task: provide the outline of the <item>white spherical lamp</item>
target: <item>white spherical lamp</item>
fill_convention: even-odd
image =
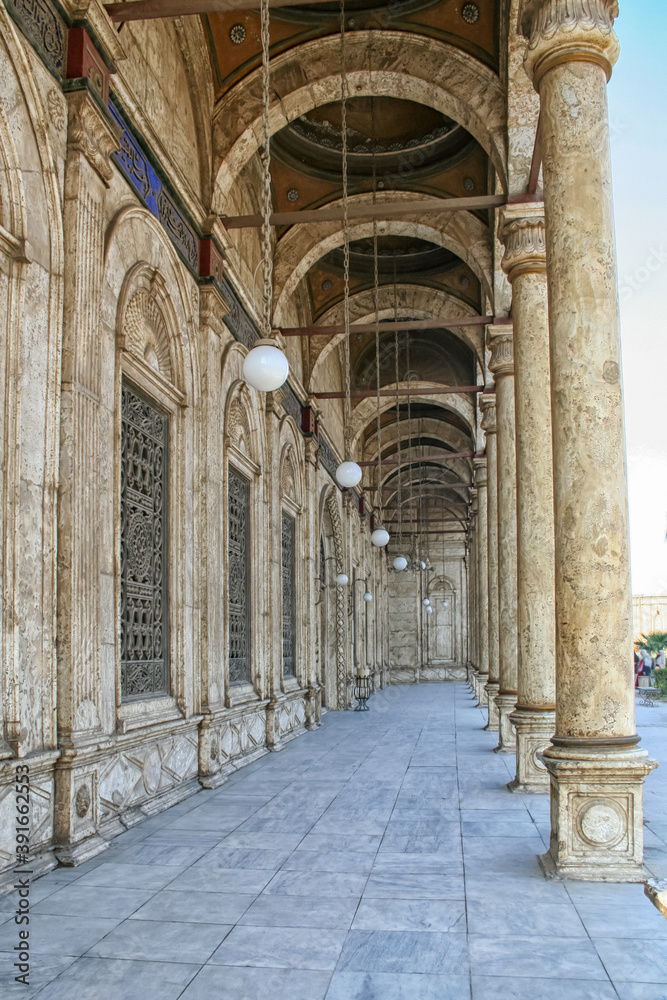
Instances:
[[[447,607],[448,603],[447,600],[443,600],[442,605],[443,603],[443,607]]]
[[[426,565],[424,561],[420,561],[419,565],[421,570],[425,570],[426,569]]]
[[[243,376],[246,382],[254,388],[263,392],[275,391],[283,385],[289,376],[289,364],[287,358],[273,339],[259,339],[255,345],[246,356],[243,363]]]
[[[377,547],[384,547],[388,544],[390,536],[384,528],[377,528],[372,532],[371,539],[372,544]]]
[[[423,600],[423,604],[426,608],[427,607],[430,605],[430,599],[428,598],[424,598]]]
[[[362,471],[359,465],[352,461],[345,461],[336,468],[336,479],[340,486],[347,488],[353,488],[361,481],[362,475]]]
[[[430,606],[426,608],[427,615],[428,614],[432,614],[433,610]]]
[[[373,600],[373,596],[372,595],[369,591],[366,591],[363,596],[364,596],[364,601],[368,603],[372,601]]]
[[[396,571],[401,571],[405,570],[408,564],[406,558],[402,556],[397,556],[393,562],[393,566]]]
[[[348,577],[345,573],[341,573],[336,576],[336,584],[340,586],[345,586],[349,583]]]

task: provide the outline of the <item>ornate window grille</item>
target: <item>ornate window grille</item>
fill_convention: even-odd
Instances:
[[[228,600],[229,610],[229,678],[231,684],[251,682],[250,626],[250,484],[246,479],[230,467],[229,472],[228,500],[229,532],[228,546],[229,578]]]
[[[169,417],[136,390],[123,382],[121,408],[121,694],[123,701],[170,693],[169,666],[168,594],[168,467]]]
[[[282,649],[283,677],[296,676],[296,652],[295,648],[296,624],[295,562],[295,518],[283,511],[282,516]]]

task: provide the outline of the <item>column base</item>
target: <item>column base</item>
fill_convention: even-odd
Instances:
[[[516,732],[510,718],[516,706],[516,694],[500,694],[495,698],[499,719],[498,733],[499,731],[499,743],[493,752],[500,753],[516,753]]]
[[[508,785],[509,791],[542,794],[548,793],[550,786],[549,773],[538,755],[549,746],[555,730],[555,710],[540,710],[517,708],[509,717],[516,730],[516,776]]]
[[[488,731],[493,731],[497,732],[499,728],[499,716],[496,701],[499,691],[499,684],[496,682],[488,682],[485,687],[488,709],[488,716],[487,725],[483,728]]]
[[[647,751],[633,747],[588,747],[583,743],[575,747],[548,746],[542,756],[551,781],[551,834],[549,851],[538,859],[546,877],[557,879],[573,879],[586,881],[641,882],[648,876],[643,866],[643,787],[645,777],[657,766],[657,762],[649,759]]]
[[[477,698],[479,707],[487,707],[487,700],[486,685],[488,681],[488,673],[479,673],[477,680]]]

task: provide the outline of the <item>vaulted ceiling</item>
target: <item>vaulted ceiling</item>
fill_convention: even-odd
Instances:
[[[437,454],[475,452],[477,419],[474,395],[448,397],[429,395],[426,386],[475,386],[484,365],[483,350],[467,341],[459,329],[434,328],[380,335],[379,386],[394,386],[398,369],[400,386],[416,386],[409,419],[403,398],[399,406],[382,403],[383,457],[395,457],[400,439],[402,466],[382,470],[388,492],[393,496],[399,481],[427,487],[430,507],[463,501],[472,474],[469,458],[439,462]],[[456,120],[425,99],[415,100],[398,85],[381,94],[358,93],[353,81],[347,106],[348,184],[351,199],[443,199],[495,193],[496,173],[487,151],[472,134],[468,120]],[[394,311],[404,320],[406,296],[412,289],[426,308],[413,318],[442,317],[435,305],[446,297],[451,313],[482,314],[488,311],[488,285],[480,280],[484,265],[474,257],[479,246],[491,260],[493,241],[489,211],[471,211],[453,223],[458,226],[457,240],[444,237],[446,220],[435,220],[439,231],[430,236],[418,220],[352,232],[350,247],[350,295],[360,301],[370,299],[366,323],[372,320],[375,271],[382,294],[384,320]],[[318,208],[342,201],[342,140],[341,117],[340,84],[328,85],[302,114],[289,113],[290,93],[304,86],[298,60],[282,68],[276,85],[288,122],[271,135],[272,208],[278,212]],[[443,46],[456,49],[480,75],[499,72],[499,0],[345,0],[346,40],[351,45],[356,35],[375,39],[381,31],[400,45],[400,37],[427,39],[431,51]],[[290,294],[311,323],[340,321],[344,287],[342,227],[328,227],[320,251],[288,226],[276,230],[276,253],[307,260],[292,280]],[[204,16],[216,99],[224,105],[229,94],[258,72],[261,57],[259,14],[250,10]],[[340,4],[321,3],[313,6],[271,8],[271,58],[277,61],[308,43],[333,39],[340,34]],[[351,388],[376,390],[378,369],[374,334],[353,331],[351,341]],[[370,400],[356,406],[358,459],[373,460],[377,457],[376,413]],[[333,389],[321,382],[327,368],[314,368],[325,338],[313,343],[303,340],[305,380],[313,392]],[[464,225],[468,225],[470,253],[462,252]],[[366,70],[373,72],[374,49],[369,44]],[[367,473],[366,486],[378,485],[373,471]]]

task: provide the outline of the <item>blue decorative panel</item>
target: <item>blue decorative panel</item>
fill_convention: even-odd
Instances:
[[[225,323],[238,341],[244,345],[247,349],[251,349],[260,335],[258,330],[246,312],[228,280],[223,276],[222,284],[225,299],[229,310],[225,317]]]
[[[332,449],[320,431],[319,440],[319,447],[320,459],[323,466],[330,475],[336,484],[335,474],[338,464],[338,462]]]
[[[109,100],[109,110],[114,120],[121,130],[120,150],[112,154],[112,158],[143,202],[161,223],[175,247],[193,273],[198,274],[199,242],[194,230],[187,224],[174,199],[169,193],[131,132],[127,124],[112,100]]]
[[[283,387],[284,396],[282,402],[283,407],[288,414],[293,417],[299,430],[302,431],[302,406],[288,382]]]
[[[6,0],[5,5],[28,38],[52,68],[56,70],[61,76],[65,76],[66,49],[67,45],[67,30],[64,22],[53,6],[46,0]]]

